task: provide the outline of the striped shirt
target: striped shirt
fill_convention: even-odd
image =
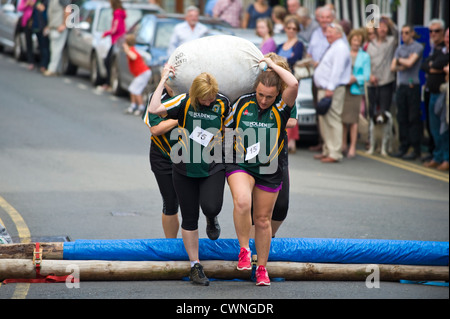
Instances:
[[[216,98],[216,101],[209,106],[197,106],[195,109],[188,94],[182,94],[174,97],[168,100],[163,103],[169,118],[178,119],[178,131],[177,136],[178,142],[172,147],[171,157],[173,164],[173,168],[179,173],[189,177],[206,177],[224,169],[223,156],[223,144],[224,120],[230,110],[230,103],[227,97],[219,93]]]
[[[233,106],[232,111],[225,121],[225,125],[229,128],[233,128],[236,138],[234,143],[235,159],[237,164],[243,169],[259,176],[266,174],[259,168],[270,166],[274,161],[278,161],[278,157],[283,151],[285,140],[285,130],[287,122],[291,116],[292,107],[288,106],[279,95],[272,106],[263,110],[258,106],[256,98],[256,92],[242,96]],[[277,166],[281,164],[277,162]]]
[[[177,131],[176,127],[166,133],[161,135],[151,135],[150,158],[151,168],[153,172],[161,174],[172,174],[172,164],[170,156],[171,150],[173,146],[177,143],[177,139],[171,139],[170,137],[173,131]],[[148,113],[148,109],[143,115],[143,119],[146,125],[150,128],[158,125],[162,122],[168,120],[168,117],[164,118],[160,116],[153,114]],[[161,98],[161,102],[170,98],[170,97],[165,89],[164,90]],[[149,99],[148,106],[150,103],[152,96]]]

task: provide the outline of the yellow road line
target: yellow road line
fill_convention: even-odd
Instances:
[[[393,166],[412,172],[425,176],[445,182],[449,183],[449,175],[443,172],[441,172],[431,169],[419,166],[418,165],[394,158],[389,157],[385,157],[374,155],[369,155],[362,151],[357,151],[358,155],[368,158]]]
[[[0,195],[0,206],[10,217],[15,225],[21,242],[23,243],[27,243],[31,242],[31,234],[29,229],[23,218],[17,210],[12,206]],[[13,294],[12,299],[25,299],[28,293],[30,287],[30,283],[17,283]],[[2,224],[6,229],[6,227],[2,222]]]
[[[15,225],[17,229],[18,235],[22,243],[27,243],[31,242],[31,235],[29,229],[24,220],[17,210],[7,202],[6,201],[1,195],[0,197],[0,207],[8,213]]]

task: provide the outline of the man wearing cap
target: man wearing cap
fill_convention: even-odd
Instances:
[[[331,105],[328,111],[323,115],[319,115],[319,127],[323,140],[322,154],[317,155],[314,157],[324,163],[332,163],[339,162],[342,158],[342,122],[341,118],[345,96],[345,85],[349,83],[352,69],[351,59],[349,47],[347,43],[343,38],[344,34],[341,25],[330,23],[326,30],[326,36],[330,45],[316,69],[314,75],[314,82],[318,89],[318,100],[325,98],[331,98]]]

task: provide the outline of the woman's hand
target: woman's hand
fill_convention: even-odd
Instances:
[[[265,62],[267,65],[267,69],[273,69],[273,67],[275,64],[272,59],[265,57],[258,63],[262,64],[260,63]]]
[[[169,78],[174,78],[175,76],[175,68],[171,65],[167,63],[164,67],[161,76],[161,82],[165,83]]]

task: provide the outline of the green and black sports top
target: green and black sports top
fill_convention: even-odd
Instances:
[[[230,102],[227,97],[219,93],[216,97],[215,102],[208,106],[198,106],[194,108],[189,94],[184,94],[178,95],[162,103],[166,109],[168,118],[178,119],[178,130],[176,138],[179,141],[172,147],[171,158],[173,164],[173,168],[179,173],[189,177],[207,177],[225,168],[223,161],[223,149],[224,121],[230,110]]]
[[[266,109],[261,109],[257,102],[256,93],[252,93],[241,96],[232,107],[232,111],[225,121],[226,127],[234,129],[235,138],[234,147],[236,163],[243,169],[259,176],[270,174],[270,165],[276,167],[282,163],[278,163],[280,154],[283,150],[285,141],[285,131],[287,123],[291,115],[292,107],[287,105],[282,99],[281,95],[277,96],[276,100],[272,106]],[[261,170],[262,166],[266,169]]]

